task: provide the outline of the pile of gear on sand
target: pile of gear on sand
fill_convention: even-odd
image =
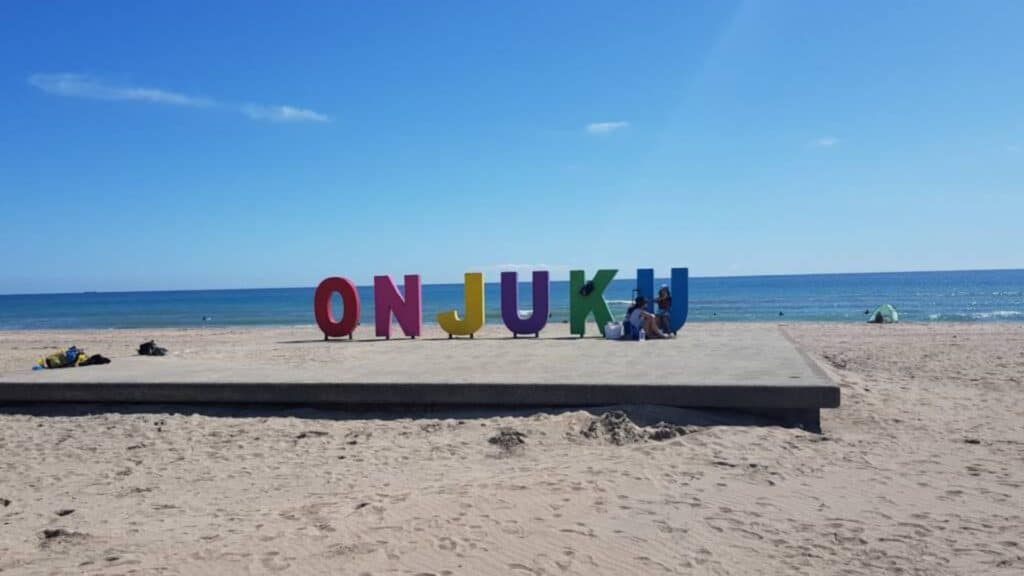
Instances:
[[[40,359],[33,368],[33,370],[64,368],[95,365],[109,364],[111,360],[99,354],[90,355],[75,346],[72,346],[62,351],[52,354]]]
[[[83,350],[75,346],[71,346],[65,350],[51,354],[38,360],[33,370],[66,368],[95,365],[109,364],[111,360],[99,354],[89,355]],[[137,354],[147,356],[163,356],[167,354],[167,349],[156,345],[155,341],[151,340],[140,345]]]
[[[140,345],[138,349],[138,355],[155,356],[163,356],[167,354],[167,349],[162,347],[157,346],[153,340],[150,340]]]

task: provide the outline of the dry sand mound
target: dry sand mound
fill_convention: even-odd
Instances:
[[[493,436],[488,439],[489,443],[497,446],[502,450],[506,452],[511,452],[522,447],[525,443],[526,434],[509,427],[503,427]]]
[[[616,410],[602,414],[601,416],[592,418],[590,422],[579,434],[588,439],[601,441],[616,445],[631,444],[648,441],[663,441],[693,432],[697,428],[688,426],[672,425],[664,422],[660,422],[651,427],[641,427],[634,423],[625,412]]]

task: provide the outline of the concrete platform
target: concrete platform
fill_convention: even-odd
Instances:
[[[0,403],[154,403],[325,404],[355,406],[592,406],[614,404],[651,404],[695,408],[714,408],[797,416],[801,423],[816,427],[819,409],[839,407],[839,388],[774,325],[736,331],[684,330],[677,339],[641,343],[553,337],[511,339],[494,330],[474,339],[449,340],[440,337],[412,340],[355,339],[325,342],[315,339],[277,342],[269,351],[241,353],[235,358],[205,358],[187,353],[160,358],[131,356],[114,357],[111,365],[57,370],[0,374]]]

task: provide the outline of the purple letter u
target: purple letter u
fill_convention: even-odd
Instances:
[[[519,334],[528,334],[532,333],[537,336],[547,323],[549,312],[549,271],[534,271],[532,275],[533,305],[533,312],[525,318],[520,316],[518,308],[518,276],[515,270],[501,273],[502,317],[506,326],[516,338]]]

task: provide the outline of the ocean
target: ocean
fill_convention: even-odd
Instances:
[[[962,271],[690,278],[689,322],[754,322],[801,321],[864,322],[866,311],[886,302],[896,307],[903,322],[1024,322],[1024,270],[991,271]],[[307,325],[315,322],[312,309],[314,287],[300,288],[90,293],[0,296],[0,330],[238,326]],[[424,321],[432,324],[440,311],[463,308],[462,284],[436,284],[423,286]],[[636,282],[631,279],[618,279],[604,292],[615,315],[624,313]],[[569,294],[568,281],[551,282],[551,323],[568,320]],[[486,284],[487,322],[501,324],[499,283]],[[374,325],[373,287],[360,287],[363,325]],[[523,283],[520,288],[521,307],[525,313],[530,308],[531,284]]]

